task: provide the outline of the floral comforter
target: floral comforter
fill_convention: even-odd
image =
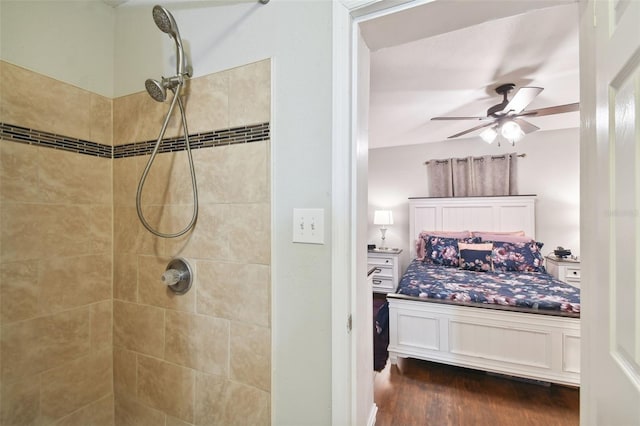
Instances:
[[[572,316],[580,316],[580,290],[556,279],[545,272],[478,272],[437,265],[414,259],[400,281],[397,294],[426,299],[438,299],[438,301],[467,305],[482,304],[486,307],[510,307],[511,309]]]

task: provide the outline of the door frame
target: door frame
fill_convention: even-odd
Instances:
[[[332,424],[340,425],[365,424],[373,426],[377,408],[372,401],[362,401],[362,390],[368,388],[368,383],[361,383],[354,370],[357,339],[347,329],[347,323],[350,319],[355,326],[368,319],[357,318],[354,296],[358,286],[366,286],[366,278],[358,276],[358,264],[366,261],[365,241],[359,241],[357,230],[358,221],[366,220],[367,205],[363,205],[358,193],[366,188],[367,182],[361,182],[357,174],[359,161],[367,158],[367,154],[362,152],[363,146],[358,147],[358,92],[357,88],[359,49],[359,25],[366,21],[429,3],[438,0],[334,0],[333,17],[333,120],[332,147],[332,364]],[[591,40],[583,35],[581,27],[580,42],[580,75],[591,59],[582,57],[593,52],[582,44]],[[358,406],[371,402],[371,411],[365,423],[358,413]],[[580,94],[586,105],[590,105],[595,95],[582,84]],[[582,341],[582,365],[589,365],[589,356]],[[588,413],[581,407],[581,424],[587,424]],[[587,0],[577,0],[581,5],[579,14],[585,13]],[[584,114],[581,118],[581,133],[586,126]],[[589,277],[584,276],[584,288],[589,286]],[[588,190],[581,180],[581,194]],[[583,254],[583,260],[588,263],[593,260]],[[585,211],[581,201],[581,222]],[[373,374],[369,385],[373,386]],[[588,389],[588,383],[580,385]],[[364,210],[365,216],[358,216]]]
[[[367,48],[359,35],[359,23],[384,15],[427,3],[433,0],[333,0],[333,88],[332,175],[332,371],[332,425],[374,424],[377,409],[373,401],[373,371],[364,384],[358,376],[357,367],[358,339],[354,338],[360,328],[370,324],[371,319],[357,317],[356,289],[367,287],[366,274],[359,274],[366,266],[366,251],[363,238],[358,232],[358,225],[366,226],[366,213],[368,206],[362,195],[366,193],[367,183],[366,179],[367,143],[357,142],[359,116],[362,112],[357,109],[359,92],[357,87],[360,51]],[[358,168],[362,169],[363,163],[365,168],[363,180],[361,171],[358,177]],[[372,346],[368,358],[372,360],[373,352]]]

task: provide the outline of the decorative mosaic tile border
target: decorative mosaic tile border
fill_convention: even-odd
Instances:
[[[96,156],[104,158],[112,158],[112,147],[107,145],[100,144],[80,139],[37,130],[0,122],[0,138],[10,141],[27,144],[52,148],[82,154]]]
[[[107,158],[123,158],[150,154],[155,146],[156,140],[147,141],[115,146],[110,146],[75,138],[4,123],[0,123],[0,138],[4,140],[62,150],[81,154]],[[270,122],[193,134],[189,136],[191,149],[196,149],[244,143],[264,141],[270,139]],[[186,150],[186,142],[184,137],[178,137],[164,139],[158,152],[162,153]]]
[[[245,126],[193,134],[189,135],[191,149],[196,149],[234,144],[256,142],[266,140],[270,138],[269,122],[255,125]],[[150,154],[156,144],[156,140],[147,141],[115,146],[114,149],[113,158],[121,158],[133,156]],[[184,137],[164,138],[159,150],[159,153],[173,152],[186,150],[186,142]]]

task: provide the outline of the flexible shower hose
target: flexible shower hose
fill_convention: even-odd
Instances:
[[[175,238],[183,235],[193,228],[197,219],[198,209],[198,199],[195,170],[191,151],[185,111],[179,95],[182,84],[179,84],[178,88],[173,91],[174,95],[154,148],[144,170],[138,185],[136,197],[136,205],[138,217],[146,229],[153,234],[159,237],[166,238]],[[185,228],[178,232],[174,233],[163,233],[156,230],[147,222],[143,215],[141,203],[141,197],[144,184],[158,151],[165,133],[171,114],[177,102],[181,113],[182,124],[186,145],[187,154],[189,162],[193,195],[193,211],[191,220]]]

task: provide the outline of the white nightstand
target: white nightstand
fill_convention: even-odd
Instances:
[[[384,293],[395,292],[399,281],[399,254],[403,251],[399,249],[378,250],[368,250],[368,270],[374,269],[369,278],[374,292]]]
[[[575,259],[567,258],[558,258],[553,255],[546,256],[546,268],[549,274],[550,274],[556,278],[573,286],[580,288],[580,261]]]

